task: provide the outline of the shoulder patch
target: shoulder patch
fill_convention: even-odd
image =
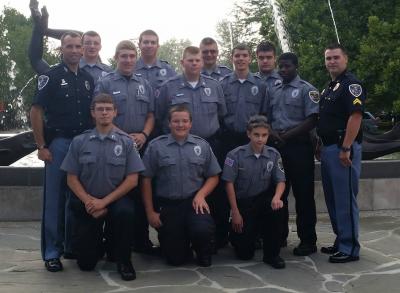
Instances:
[[[45,75],[40,75],[38,78],[38,89],[39,91],[43,89],[47,84],[49,80],[49,76]]]
[[[234,161],[234,160],[228,157],[225,159],[225,160],[224,164],[230,167],[233,167]]]
[[[361,85],[357,84],[350,84],[349,86],[349,90],[352,95],[357,98],[362,95],[362,89]]]
[[[313,91],[309,91],[309,97],[311,101],[315,103],[319,103],[320,99],[320,95],[318,91],[317,91],[311,90]]]

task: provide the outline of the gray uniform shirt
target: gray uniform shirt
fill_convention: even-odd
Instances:
[[[184,199],[194,196],[198,190],[202,187],[207,178],[219,174],[221,170],[216,158],[211,149],[209,144],[203,139],[197,136],[189,135],[186,141],[182,143],[177,142],[171,134],[160,136],[150,142],[143,157],[143,161],[146,168],[142,175],[146,177],[156,178],[155,196],[171,199]]]
[[[61,166],[61,169],[71,174],[78,176],[80,182],[88,193],[97,198],[103,198],[118,187],[129,174],[140,172],[144,170],[144,166],[132,141],[128,135],[119,130],[112,130],[108,135],[103,138],[100,137],[96,129],[86,131],[73,139],[68,152]]]
[[[170,79],[160,87],[156,101],[156,118],[163,126],[164,133],[169,132],[167,115],[169,108],[174,105],[180,104],[184,104],[190,109],[193,119],[191,133],[204,138],[208,138],[215,134],[220,127],[219,121],[226,113],[226,107],[221,86],[216,80],[205,76],[201,76],[195,88],[191,86],[183,75],[179,75]]]
[[[225,66],[222,65],[218,65],[211,70],[207,70],[204,68],[202,69],[201,74],[211,77],[219,81],[223,79],[223,77],[231,73],[232,71],[231,69]]]
[[[177,75],[174,69],[165,61],[157,59],[154,65],[149,66],[145,64],[142,58],[139,58],[136,63],[135,72],[140,75],[147,80],[148,80],[154,90],[161,86],[163,82],[172,77]]]
[[[99,93],[107,93],[112,95],[117,106],[117,116],[114,120],[115,125],[127,133],[137,133],[143,131],[146,119],[148,113],[154,112],[154,96],[153,91],[148,81],[134,74],[128,79],[117,71],[113,71],[101,79],[98,83],[95,89],[95,96]]]
[[[80,68],[86,70],[93,78],[95,85],[99,82],[98,81],[108,73],[114,70],[109,66],[100,62],[95,63],[97,64],[92,65],[88,64],[83,57],[80,60],[80,65],[79,63]]]
[[[222,79],[221,83],[225,98],[227,109],[227,114],[224,119],[224,122],[227,129],[234,132],[242,133],[246,132],[247,123],[250,117],[257,114],[262,114],[266,112],[266,84],[259,77],[255,76],[250,72],[243,83],[238,80],[236,73],[233,72]]]
[[[234,183],[235,192],[237,198],[246,198],[255,196],[267,190],[272,182],[274,183],[285,182],[285,177],[282,162],[279,152],[275,149],[268,146],[264,146],[263,151],[257,159],[249,143],[247,144],[236,148],[228,153],[224,164],[222,178],[223,180]]]
[[[267,89],[268,107],[267,117],[273,129],[279,131],[285,131],[295,127],[304,121],[310,115],[319,113],[319,92],[313,85],[303,80],[297,75],[290,83],[286,84],[283,83]]]
[[[270,74],[265,74],[261,72],[254,73],[256,74],[255,75],[261,78],[267,85],[267,87],[272,87],[278,85],[282,83],[282,79],[277,70],[273,70]]]

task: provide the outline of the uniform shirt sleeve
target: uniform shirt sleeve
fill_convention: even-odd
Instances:
[[[40,75],[37,80],[37,90],[35,95],[33,99],[32,105],[38,105],[44,108],[48,106],[49,99],[51,96],[51,90],[53,82],[49,75]]]
[[[206,169],[204,173],[207,178],[210,177],[214,176],[220,173],[221,171],[221,169],[216,158],[210,146],[208,145],[209,150],[209,154],[208,155]]]
[[[79,176],[81,170],[79,162],[78,143],[79,145],[79,143],[76,137],[70,145],[67,154],[64,159],[61,165],[60,169],[67,172],[68,173],[73,174]]]
[[[313,114],[318,114],[319,112],[319,105],[320,95],[318,90],[314,87],[310,85],[304,87],[303,91],[304,105],[304,113],[305,117],[307,117]]]
[[[366,94],[365,90],[359,82],[351,81],[345,86],[344,91],[344,100],[347,112],[351,114],[354,112],[359,111],[363,112],[364,110],[365,104]]]
[[[104,78],[98,81],[94,91],[94,96],[96,96],[100,93],[105,93],[107,92],[104,87]]]
[[[286,180],[283,166],[282,159],[279,153],[277,152],[276,151],[275,161],[274,159],[274,164],[272,172],[273,181],[276,183],[283,182],[287,181]]]
[[[229,152],[226,157],[225,162],[224,160],[223,172],[221,178],[222,179],[229,182],[235,182],[236,179],[238,175],[238,162],[236,157],[230,152]]]
[[[138,173],[145,170],[144,164],[143,163],[140,157],[138,152],[133,144],[133,143],[130,139],[127,145],[128,150],[127,151],[126,173],[127,174]]]
[[[141,174],[142,176],[151,178],[155,176],[156,175],[157,165],[158,159],[154,149],[154,147],[151,143],[147,148],[143,157],[143,162],[145,169]]]
[[[225,101],[225,99],[222,87],[219,83],[217,86],[218,100],[218,116],[220,117],[224,117],[227,113],[227,109]]]

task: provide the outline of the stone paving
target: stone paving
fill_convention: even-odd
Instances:
[[[360,223],[361,257],[360,261],[346,264],[331,264],[327,262],[327,256],[318,252],[308,257],[297,257],[292,254],[293,247],[297,244],[296,231],[291,231],[287,248],[282,249],[281,255],[286,261],[287,267],[283,270],[276,270],[262,263],[261,251],[258,251],[253,261],[244,262],[234,259],[232,248],[225,248],[213,258],[213,265],[208,268],[197,267],[195,263],[176,268],[167,266],[161,258],[132,254],[132,260],[137,272],[137,280],[129,282],[122,281],[116,272],[114,264],[100,260],[94,272],[81,272],[73,260],[63,260],[64,272],[51,273],[46,271],[40,256],[40,222],[0,222],[0,292],[5,293],[24,292],[152,292],[156,293],[181,292],[201,293],[212,292],[276,293],[285,292],[297,293],[304,292],[342,292],[385,293],[400,292],[400,211],[383,211],[371,213],[362,213]],[[319,214],[317,227],[318,235],[318,247],[331,244],[333,237],[327,214]],[[294,230],[294,223],[292,218],[290,227]]]

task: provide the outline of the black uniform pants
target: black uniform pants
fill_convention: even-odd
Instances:
[[[162,225],[158,230],[158,235],[161,249],[166,258],[168,263],[172,265],[180,265],[184,263],[189,255],[191,257],[191,246],[197,255],[202,257],[211,255],[213,251],[215,228],[214,222],[210,214],[196,214],[192,206],[192,198],[181,200],[170,200],[156,197],[154,201],[156,210],[160,213],[160,218]]]
[[[256,248],[255,246],[256,240],[260,234],[263,240],[263,253],[265,259],[270,259],[279,255],[284,222],[284,214],[282,209],[274,211],[271,207],[271,198],[264,195],[260,195],[255,197],[239,199],[237,201],[239,211],[243,219],[243,228],[242,233],[233,232],[232,227],[229,235],[230,241],[235,250],[236,255],[239,259],[246,260],[253,258]]]
[[[111,230],[107,240],[114,256],[117,262],[126,262],[130,260],[130,245],[132,241],[133,234],[134,210],[134,202],[129,196],[125,196],[107,206],[108,212],[104,218],[96,219],[87,213],[83,204],[76,196],[72,206],[73,215],[76,221],[76,225],[75,234],[76,238],[74,250],[77,254],[77,260],[78,264],[88,268],[95,266],[103,248],[103,225],[105,224]]]
[[[283,242],[288,236],[288,221],[289,217],[288,206],[288,195],[291,187],[295,200],[297,234],[301,241],[311,245],[315,244],[317,239],[315,227],[316,225],[316,211],[314,195],[314,152],[311,140],[308,136],[289,141],[282,147],[278,149],[281,155],[285,171],[286,181],[286,188],[283,196],[285,216],[285,231],[283,237]]]

